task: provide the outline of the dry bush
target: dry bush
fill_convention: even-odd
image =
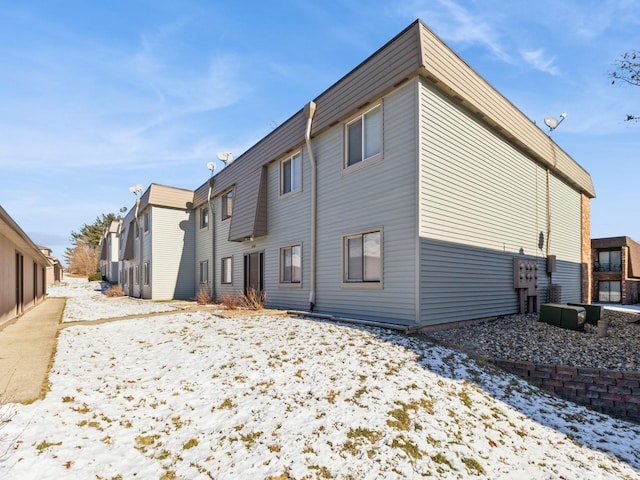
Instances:
[[[220,297],[220,301],[225,308],[231,310],[235,310],[239,308],[240,304],[240,300],[238,294],[222,294]]]
[[[207,289],[203,288],[198,291],[198,292],[195,297],[195,299],[198,305],[204,305],[213,303],[213,299],[210,293]]]
[[[266,294],[262,291],[260,292],[252,288],[247,291],[247,292],[242,294],[241,298],[241,302],[244,307],[251,310],[262,310],[266,302]]]
[[[105,290],[105,295],[108,297],[120,297],[124,296],[124,291],[121,285],[117,284],[111,286]]]

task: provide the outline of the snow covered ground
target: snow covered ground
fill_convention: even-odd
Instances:
[[[57,352],[50,376],[51,388],[45,399],[29,405],[5,405],[0,411],[7,422],[0,426],[0,479],[313,479],[320,478],[363,479],[445,478],[536,479],[640,479],[640,426],[612,419],[550,396],[509,375],[485,370],[460,353],[384,330],[349,326],[304,319],[265,315],[225,318],[210,312],[178,312],[173,314],[87,326],[70,326],[60,331]],[[110,305],[112,318],[137,313],[137,303],[103,301],[89,283],[82,287],[69,287],[79,311],[94,312],[104,304]],[[55,294],[65,295],[62,286]]]

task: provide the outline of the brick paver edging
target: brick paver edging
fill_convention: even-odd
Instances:
[[[625,420],[640,423],[640,372],[627,372],[565,366],[536,364],[528,362],[493,359],[488,358],[489,362],[526,380],[530,383],[558,396],[602,413]]]

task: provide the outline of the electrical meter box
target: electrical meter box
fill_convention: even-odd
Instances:
[[[514,287],[518,292],[520,308],[520,313],[524,313],[527,311],[531,313],[538,311],[538,265],[536,259],[532,257],[513,257],[513,269]]]
[[[519,289],[526,289],[528,296],[537,295],[538,281],[538,266],[534,259],[521,257],[516,257],[513,259],[514,271],[514,288]]]

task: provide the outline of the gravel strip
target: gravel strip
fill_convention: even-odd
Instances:
[[[624,371],[640,371],[640,314],[616,311],[604,308],[602,317],[610,320],[607,336],[602,338],[596,338],[597,327],[587,323],[584,331],[574,331],[557,327],[538,321],[538,314],[512,315],[474,325],[445,330],[424,332],[425,336],[449,347],[463,351],[473,356],[506,360],[528,361],[532,363]]]

